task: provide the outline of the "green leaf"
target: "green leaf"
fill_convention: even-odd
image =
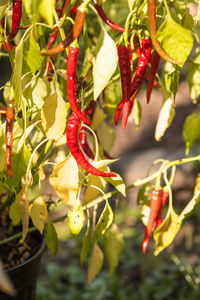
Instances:
[[[103,122],[98,126],[97,130],[97,134],[99,139],[99,141],[104,150],[108,153],[109,153],[112,148],[114,144],[115,138],[115,133],[114,129],[110,125],[105,122]]]
[[[105,119],[106,118],[106,114],[104,112],[100,107],[98,103],[97,102],[96,109],[93,116],[92,125],[91,127],[93,130],[94,131],[100,126]]]
[[[186,155],[188,155],[191,147],[196,141],[200,136],[200,114],[198,113],[193,113],[187,117],[184,123],[183,130],[183,135],[185,140],[186,146]]]
[[[31,15],[33,12],[34,6],[34,2],[31,0],[22,0],[23,4],[24,7],[27,14],[27,15]]]
[[[126,187],[122,178],[118,173],[116,177],[107,177],[106,180],[107,181],[111,184],[125,197],[126,197]]]
[[[183,65],[190,53],[192,49],[193,45],[193,38],[189,30],[183,27],[173,20],[170,14],[168,13],[165,21],[160,27],[158,31],[158,38],[161,43],[162,47],[170,57],[171,57],[177,61],[183,63],[180,65]]]
[[[115,113],[116,109],[116,107],[121,101],[122,97],[121,82],[120,80],[115,80],[117,81],[112,82],[112,84],[110,84],[105,88],[104,97],[105,95],[105,100],[107,108],[108,111],[111,117],[113,117]]]
[[[44,130],[47,137],[51,140],[58,140],[62,135],[66,127],[66,122],[67,110],[65,102],[60,93],[54,92],[54,93],[46,98],[45,103],[43,107],[41,112],[42,124]]]
[[[97,244],[94,244],[91,255],[89,260],[88,267],[87,276],[87,280],[88,284],[90,284],[96,276],[97,276],[101,269],[103,264],[104,256],[103,252],[101,250]]]
[[[157,255],[167,247],[171,244],[174,239],[180,228],[180,224],[179,226],[177,223],[179,217],[175,212],[172,207],[170,207],[167,214],[166,218],[164,219],[162,223],[155,231],[153,236],[156,243],[156,249],[154,253],[154,255]]]
[[[172,96],[174,101],[175,101],[175,97],[177,92],[179,81],[180,75],[180,71],[170,63],[166,62],[164,69],[164,79],[166,88],[169,93],[170,96]]]
[[[99,237],[105,233],[108,228],[109,228],[113,221],[113,214],[112,209],[109,204],[107,200],[106,199],[106,204],[102,213],[98,221],[94,231],[94,244],[96,243]]]
[[[190,61],[187,68],[187,80],[190,90],[190,95],[193,102],[196,103],[197,101],[197,99],[200,95],[200,66],[199,68],[200,62],[200,48],[198,47],[197,46],[195,53],[194,58],[193,56],[193,61]]]
[[[45,20],[50,26],[53,26],[54,20],[54,16],[53,18],[54,12],[55,0],[37,0],[38,4],[37,3],[38,7],[39,13]]]
[[[127,0],[128,2],[128,4],[130,11],[132,10],[134,2],[136,1],[134,0]]]
[[[118,60],[117,51],[115,43],[105,30],[103,29],[100,36],[99,45],[100,43],[99,51],[93,63],[93,68],[94,90],[94,99],[96,100],[107,84],[114,73],[116,69]]]
[[[0,159],[0,172],[2,172],[6,167],[6,159],[5,144],[5,133],[4,135],[5,130],[2,125],[1,119],[0,121],[0,154],[1,152]]]
[[[136,129],[137,131],[139,128],[142,116],[142,107],[140,103],[137,99],[135,99],[132,112],[131,114],[135,123]]]
[[[188,12],[186,12],[183,17],[181,21],[181,25],[186,28],[188,29],[192,29],[192,28],[194,25],[194,23],[192,15]]]
[[[175,110],[173,100],[170,98],[168,98],[164,103],[159,113],[155,131],[155,139],[156,141],[160,141],[162,137],[165,133],[168,127],[170,126],[173,119],[175,115]]]
[[[76,203],[74,207],[70,209],[68,213],[68,217],[67,222],[68,220],[68,226],[71,233],[71,234],[76,235],[78,235],[80,232],[83,226],[83,221],[84,223],[85,215],[82,206],[80,202]]]
[[[112,275],[117,266],[118,266],[121,253],[124,247],[124,244],[123,233],[119,231],[116,225],[114,223],[111,228],[107,231],[105,235],[104,250],[107,261],[108,262],[110,275]]]
[[[23,48],[23,40],[22,38],[16,48],[15,52],[14,65],[13,75],[12,84],[14,92],[14,96],[15,102],[14,104],[17,112],[21,104],[22,92],[22,85],[21,81],[22,71],[22,66]]]
[[[43,232],[45,223],[48,217],[48,213],[46,204],[42,196],[39,196],[34,200],[32,205],[31,208],[31,218],[34,226],[39,230],[42,235]]]
[[[143,185],[139,190],[137,197],[137,204],[140,205],[148,205],[149,207],[150,203],[150,196],[152,188],[152,184],[151,183],[147,183]]]
[[[10,208],[9,215],[9,216],[12,221],[14,226],[16,226],[21,220],[21,213],[20,208],[17,202],[18,201],[14,201]]]
[[[26,61],[32,72],[33,75],[41,66],[43,62],[44,58],[45,57],[42,57],[40,53],[40,49],[39,45],[35,40],[32,33],[30,36],[29,45],[29,49],[27,53],[27,57]]]
[[[82,266],[85,260],[85,258],[86,258],[90,248],[91,242],[91,231],[90,227],[88,227],[86,233],[84,237],[82,246],[80,254],[80,261]]]
[[[25,98],[28,100],[29,100],[34,103],[37,107],[39,109],[41,109],[43,107],[47,93],[47,88],[48,88],[46,83],[42,78],[38,77],[33,77],[32,81],[31,79],[31,84],[25,89],[23,93]]]
[[[46,235],[45,233],[46,243],[48,248],[51,252],[50,256],[55,256],[58,250],[58,240],[56,231],[54,226],[53,221],[51,218],[50,220],[47,224],[46,229]]]

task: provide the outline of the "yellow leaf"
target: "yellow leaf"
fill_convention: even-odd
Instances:
[[[104,258],[104,254],[103,253],[97,244],[94,244],[94,246],[92,250],[91,256],[90,256],[88,265],[87,280],[88,284],[90,284],[100,271],[102,267]]]
[[[31,217],[33,224],[40,232],[42,234],[44,229],[45,221],[46,221],[48,217],[48,213],[47,209],[46,204],[42,196],[39,196],[39,197],[35,199],[32,205],[31,210]]]
[[[21,220],[21,212],[19,204],[18,205],[17,201],[14,201],[10,208],[9,214],[9,218],[10,217],[12,221],[14,226],[16,226]]]
[[[65,102],[59,93],[54,92],[54,93],[47,97],[44,105],[41,112],[42,125],[46,135],[50,140],[58,140],[62,135],[65,129],[66,125],[66,121],[67,111]]]
[[[85,217],[84,212],[82,206],[80,202],[78,202],[74,207],[69,210],[68,215],[68,226],[70,230],[70,232],[74,235],[78,235],[80,232],[83,226],[83,224]]]
[[[98,103],[97,103],[92,122],[92,126],[91,127],[93,131],[94,129],[94,131],[98,128],[105,119],[106,117],[106,115],[102,109],[100,108]]]
[[[20,241],[20,242],[24,242],[25,239],[28,232],[29,220],[29,204],[27,194],[27,186],[24,186],[20,192],[18,194],[16,198],[16,205],[19,206],[21,215],[22,225],[22,238]]]
[[[78,189],[79,178],[78,175],[78,167],[76,162],[74,158],[70,155],[66,158],[66,159],[57,165],[49,178],[50,183],[53,187],[58,195],[65,204],[71,206],[75,203]]]

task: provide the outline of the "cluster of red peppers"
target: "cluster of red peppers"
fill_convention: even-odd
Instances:
[[[163,207],[164,207],[169,196],[169,194],[168,190],[159,188],[160,187],[156,187],[152,189],[150,199],[150,211],[148,219],[148,222],[145,228],[145,236],[143,241],[142,246],[143,253],[146,253],[150,237],[152,233],[155,224],[156,228],[157,228],[161,225],[162,221],[162,213]]]

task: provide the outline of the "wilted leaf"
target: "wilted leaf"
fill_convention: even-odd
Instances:
[[[101,269],[103,264],[104,256],[103,252],[101,250],[97,244],[94,244],[94,246],[92,250],[91,256],[90,256],[88,265],[87,280],[88,284],[90,284],[96,276],[97,276]]]
[[[156,255],[157,255],[167,247],[171,244],[174,239],[180,228],[180,224],[179,226],[177,223],[179,217],[175,212],[172,207],[170,207],[166,217],[163,221],[161,225],[156,229],[153,236],[156,243],[156,249],[154,253]]]
[[[109,228],[113,221],[113,213],[112,209],[107,200],[106,199],[106,204],[102,213],[98,221],[94,231],[94,243],[96,243],[99,237],[105,233],[108,228]]]
[[[164,103],[160,111],[157,122],[155,132],[155,137],[156,141],[160,141],[165,132],[170,125],[175,115],[175,112],[173,100],[170,98],[168,98]]]
[[[112,275],[116,267],[118,266],[121,253],[124,247],[124,243],[123,236],[122,232],[120,232],[115,224],[113,224],[111,228],[106,232],[105,237],[104,249],[106,258],[109,266],[109,271],[111,276]]]
[[[160,27],[158,31],[158,38],[161,43],[162,47],[170,57],[171,57],[177,61],[182,63],[182,65],[183,65],[190,53],[192,49],[193,45],[193,38],[189,30],[183,27],[173,20],[170,14],[168,13],[165,21]]]
[[[189,153],[191,147],[197,140],[200,136],[200,114],[198,113],[193,113],[187,117],[184,123],[183,130],[183,135],[185,140],[186,146],[186,154],[190,154]]]
[[[34,201],[31,208],[31,218],[34,226],[39,230],[42,235],[43,232],[45,223],[48,217],[48,213],[46,204],[42,196],[38,196]]]
[[[76,162],[74,158],[70,155],[67,158],[56,166],[53,171],[49,178],[50,183],[53,187],[58,195],[65,204],[71,206],[75,203],[77,194],[79,181],[78,172],[78,167]]]
[[[45,233],[46,243],[48,248],[51,252],[51,256],[55,256],[58,250],[58,240],[56,231],[54,226],[53,221],[51,218],[50,220],[47,224],[46,229],[46,235]]]
[[[81,204],[80,202],[77,204],[69,210],[68,215],[68,220],[67,218],[68,224],[68,228],[69,226],[70,232],[74,235],[78,235],[80,232],[83,226],[83,224],[85,217],[83,209]]]
[[[51,140],[58,140],[62,135],[66,127],[66,121],[67,111],[66,107],[65,102],[59,93],[56,92],[46,98],[45,103],[42,109],[41,114],[42,121],[42,125],[47,137]]]
[[[114,42],[104,29],[103,29],[101,33],[99,42],[100,46],[99,47],[99,51],[93,63],[93,67],[94,89],[94,99],[96,100],[105,87],[108,82],[115,71],[117,66],[118,59],[116,46]]]
[[[12,221],[14,226],[16,226],[21,220],[21,212],[19,204],[17,201],[14,201],[10,208],[9,215],[9,216]]]

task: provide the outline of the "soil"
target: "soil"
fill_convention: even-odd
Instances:
[[[19,241],[20,239],[15,240],[2,245],[0,245],[0,251],[1,259],[3,263],[5,269],[9,269],[18,265],[24,262],[28,259],[32,257],[37,251],[40,248],[42,239],[41,235],[37,232],[33,232],[29,234],[28,234],[26,238],[25,242],[21,243]],[[0,239],[1,241],[9,236],[8,232],[8,228],[2,227],[1,226],[0,235]],[[14,233],[13,231],[11,235],[21,232],[21,226],[14,228]]]

